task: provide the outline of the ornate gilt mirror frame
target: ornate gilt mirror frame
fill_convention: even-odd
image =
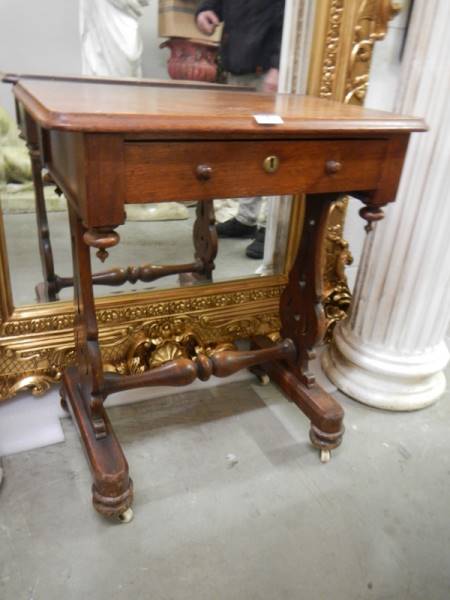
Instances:
[[[103,359],[108,369],[129,373],[144,370],[142,355],[150,340],[157,348],[152,358],[152,365],[176,356],[185,340],[194,337],[199,344],[224,343],[238,337],[245,338],[258,334],[276,336],[279,328],[278,309],[279,297],[287,281],[285,273],[280,275],[226,282],[207,286],[130,294],[124,303],[125,295],[99,298],[96,302]],[[368,85],[369,71],[374,43],[385,36],[389,20],[400,8],[390,0],[287,0],[286,7],[289,30],[283,43],[286,91],[302,90],[300,81],[308,64],[308,78],[303,87],[310,94],[352,103],[362,103]],[[43,393],[59,380],[63,368],[73,360],[73,310],[71,301],[14,308],[3,224],[0,213],[0,400],[4,400],[27,388],[37,395]],[[330,213],[327,237],[325,241],[324,297],[329,326],[344,316],[350,297],[344,273],[345,265],[352,261],[348,246],[342,236],[347,201],[343,199],[335,204]],[[296,201],[291,223],[298,225],[290,228],[286,263],[293,256],[298,242],[302,203]],[[310,58],[305,62],[306,35],[312,31]],[[158,345],[165,350],[158,354]]]

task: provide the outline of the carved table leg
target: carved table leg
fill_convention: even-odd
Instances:
[[[106,435],[102,439],[97,438],[92,427],[91,413],[88,400],[89,396],[79,383],[79,374],[76,367],[69,367],[64,371],[63,376],[64,393],[69,403],[72,415],[77,424],[82,442],[91,468],[94,482],[92,487],[94,508],[105,517],[111,517],[126,521],[132,516],[131,507],[133,496],[133,485],[128,473],[128,464],[105,411],[103,410],[103,417],[105,424]]]
[[[344,430],[342,423],[344,414],[340,405],[316,383],[314,377],[308,368],[309,362],[315,356],[314,349],[323,339],[326,329],[326,319],[322,303],[323,297],[322,286],[325,261],[324,250],[328,215],[332,205],[338,196],[334,194],[307,195],[303,230],[300,246],[294,263],[289,275],[289,282],[281,298],[280,311],[282,326],[282,337],[293,339],[297,349],[296,361],[267,363],[262,366],[272,380],[277,383],[290,399],[294,401],[311,421],[310,437],[312,444],[321,450],[321,459],[325,462],[330,458],[330,450],[337,447],[341,442]],[[252,343],[257,347],[270,347],[271,341],[264,338],[256,338]]]
[[[54,268],[54,263],[49,230],[47,214],[45,202],[41,158],[39,149],[33,145],[28,144],[28,147],[31,161],[35,200],[35,205],[37,224],[39,249],[44,280],[43,284],[38,284],[35,289],[37,297],[39,301],[54,301],[58,300],[58,290]]]
[[[93,232],[87,232],[73,209],[69,206],[74,276],[75,334],[75,341],[77,356],[77,366],[66,369],[63,375],[62,396],[77,424],[86,452],[94,478],[93,491],[93,503],[98,512],[109,517],[114,516],[128,520],[131,514],[130,508],[132,501],[132,483],[128,474],[128,465],[103,407],[105,396],[105,386],[99,342],[93,294],[89,241],[93,240],[97,248],[113,245],[111,240],[119,240],[118,236],[102,231],[100,236]]]

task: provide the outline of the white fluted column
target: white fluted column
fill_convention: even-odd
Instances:
[[[324,353],[322,365],[326,373],[336,386],[350,396],[368,405],[391,410],[414,410],[431,404],[444,392],[446,383],[443,371],[449,360],[449,352],[444,341],[450,318],[450,75],[449,67],[450,45],[450,3],[442,0],[416,0],[403,64],[396,111],[424,117],[430,128],[429,133],[413,134],[404,168],[396,203],[386,210],[386,217],[367,237],[359,270],[349,318],[336,328],[334,344]]]

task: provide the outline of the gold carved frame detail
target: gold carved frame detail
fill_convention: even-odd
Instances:
[[[352,104],[363,104],[368,87],[370,66],[372,59],[374,44],[385,37],[389,22],[401,9],[401,4],[392,0],[323,0],[318,5],[315,23],[314,40],[308,86],[308,93]],[[333,207],[329,217],[328,234],[325,241],[326,249],[325,254],[326,264],[324,272],[324,306],[328,321],[327,339],[330,339],[335,323],[345,317],[350,304],[351,296],[345,274],[345,267],[351,264],[353,260],[348,244],[343,237],[343,232],[348,199],[343,197]]]
[[[107,369],[124,373],[139,372],[185,352],[190,345],[200,346],[207,352],[214,352],[214,345],[227,344],[237,338],[246,338],[256,335],[266,335],[276,339],[279,327],[278,307],[280,295],[287,281],[286,272],[281,275],[223,283],[203,287],[134,294],[124,302],[125,295],[100,298],[96,303],[103,360]],[[3,223],[0,213],[0,400],[5,400],[26,389],[37,395],[42,394],[60,379],[63,368],[73,360],[73,303],[61,302],[15,308],[12,299]],[[387,0],[322,0],[317,3],[308,84],[308,93],[347,102],[362,103],[367,87],[373,44],[385,35],[389,19],[398,11],[398,6]],[[330,210],[325,257],[324,301],[330,327],[345,315],[350,298],[344,271],[351,258],[347,243],[342,236],[347,200],[342,198]],[[292,260],[299,240],[298,224],[301,220],[302,202],[295,202],[291,222],[298,225],[290,229],[286,265]],[[296,58],[299,54],[300,36],[294,36],[291,52]]]

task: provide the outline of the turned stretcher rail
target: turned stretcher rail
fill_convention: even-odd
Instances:
[[[203,261],[199,260],[190,263],[175,265],[154,265],[148,264],[140,266],[131,266],[124,268],[116,268],[106,271],[93,274],[92,281],[94,285],[116,286],[120,286],[127,282],[133,284],[138,281],[145,282],[151,282],[163,277],[185,273],[195,273],[202,274],[205,268]],[[61,277],[56,274],[54,288],[57,294],[61,289],[73,286],[73,277]]]
[[[105,398],[110,394],[135,388],[164,385],[177,386],[183,386],[191,383],[196,379],[207,380],[210,376],[225,377],[252,366],[268,362],[284,360],[291,362],[295,360],[297,353],[294,342],[290,339],[286,339],[268,348],[244,351],[222,351],[210,356],[200,355],[191,360],[187,358],[181,358],[170,362],[142,374],[125,376],[109,373],[105,374],[104,394]]]

